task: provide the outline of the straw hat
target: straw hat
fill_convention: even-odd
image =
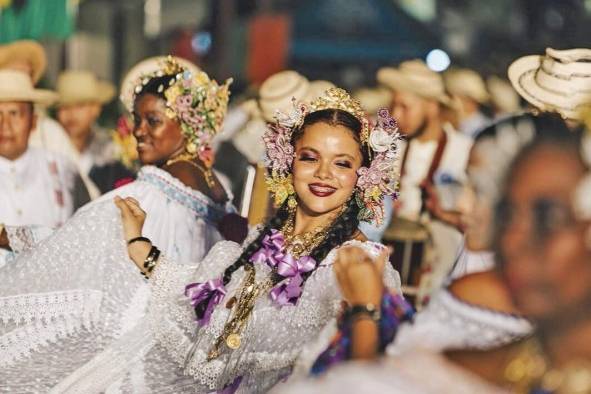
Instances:
[[[371,116],[375,115],[379,109],[384,108],[390,108],[392,99],[392,95],[390,90],[384,87],[377,87],[373,88],[362,88],[356,91],[353,95],[354,98],[358,100],[365,111]]]
[[[101,104],[105,104],[112,100],[115,94],[115,87],[110,82],[98,80],[94,74],[88,71],[77,71],[72,70],[61,73],[58,78],[56,89],[59,96],[58,105],[64,105],[88,102],[97,102]]]
[[[467,97],[481,104],[486,104],[490,98],[483,80],[477,72],[469,69],[452,69],[443,74],[443,78],[448,92],[452,95],[463,96]]]
[[[295,71],[287,70],[275,74],[266,79],[262,84],[259,90],[259,104],[263,118],[267,121],[273,121],[273,117],[276,110],[289,111],[292,105],[292,98],[299,100],[305,100],[309,90],[310,82],[303,76]]]
[[[15,101],[31,102],[43,105],[49,105],[55,102],[58,96],[55,92],[47,90],[35,89],[29,75],[21,71],[5,70],[0,70],[0,102]]]
[[[35,85],[38,82],[45,71],[47,64],[47,60],[44,48],[37,42],[30,40],[21,40],[5,45],[0,45],[0,69],[5,67],[8,64],[14,61],[19,60],[25,61],[29,63],[32,69],[32,78]]]
[[[492,76],[487,79],[487,86],[490,93],[490,100],[494,106],[504,113],[514,113],[520,111],[520,98],[509,82],[496,76]]]
[[[392,90],[410,92],[426,99],[435,100],[447,106],[453,106],[451,99],[445,92],[445,87],[441,75],[429,69],[425,63],[418,59],[407,61],[401,63],[398,68],[388,67],[379,69],[377,73],[377,79],[379,83],[386,86]]]
[[[120,99],[129,112],[133,112],[133,103],[135,96],[135,89],[137,84],[143,76],[153,74],[162,69],[162,65],[167,58],[167,56],[156,56],[143,60],[131,68],[124,77],[121,86]],[[171,57],[181,66],[195,75],[200,71],[200,68],[188,60],[179,57],[173,56]]]
[[[591,107],[591,49],[556,50],[548,47],[544,56],[533,55],[527,56],[518,59],[509,66],[508,75],[513,86],[524,99],[542,111],[557,112],[567,119],[580,120],[580,114],[587,108]]]
[[[324,80],[313,80],[315,81],[310,81],[308,91],[303,101],[309,102],[316,99],[321,96],[323,96],[328,89],[336,87],[332,82]]]

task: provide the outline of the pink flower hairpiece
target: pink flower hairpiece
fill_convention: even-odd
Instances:
[[[358,171],[355,199],[360,208],[359,219],[366,221],[374,221],[379,224],[383,219],[383,200],[388,196],[397,198],[398,180],[395,165],[399,155],[398,145],[400,140],[397,123],[385,108],[378,111],[377,122],[372,125],[362,111],[358,102],[350,97],[346,91],[338,88],[330,88],[324,95],[308,105],[294,101],[293,110],[287,114],[277,111],[275,115],[275,122],[268,125],[267,130],[263,137],[266,149],[267,185],[270,191],[274,196],[275,203],[278,207],[294,192],[292,183],[291,170],[295,153],[291,140],[293,132],[301,126],[305,117],[310,113],[325,109],[339,109],[350,113],[360,121],[363,129],[361,139],[362,143],[368,147],[370,152],[371,162],[370,167],[361,167]]]

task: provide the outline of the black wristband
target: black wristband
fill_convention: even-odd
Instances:
[[[127,241],[127,245],[130,245],[135,242],[146,242],[151,244],[151,240],[145,237],[141,236],[130,239],[130,240]]]
[[[348,310],[348,315],[350,319],[354,319],[360,316],[365,316],[369,317],[372,321],[379,321],[381,317],[380,311],[375,305],[371,304],[365,305],[354,305]]]

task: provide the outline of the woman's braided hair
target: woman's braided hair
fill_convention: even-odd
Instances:
[[[329,228],[323,241],[309,254],[317,263],[323,261],[331,250],[341,245],[352,238],[356,232],[359,224],[358,214],[360,208],[353,197],[346,202],[346,207]],[[362,165],[367,166],[369,162],[369,154],[366,148],[360,143],[361,124],[357,118],[345,111],[334,109],[325,109],[308,114],[305,118],[301,127],[292,134],[292,145],[302,137],[306,128],[317,123],[324,123],[334,126],[343,126],[350,130],[355,138],[359,143],[363,158]],[[255,240],[249,243],[237,260],[225,269],[223,276],[223,285],[227,285],[231,280],[233,273],[245,265],[251,264],[250,257],[261,248],[264,237],[270,234],[272,229],[281,229],[289,217],[289,209],[286,201],[278,210],[276,214],[266,223]],[[206,309],[208,302],[203,302],[194,307],[198,317],[202,316]],[[315,269],[302,275],[304,283],[313,273]],[[274,280],[278,281],[282,278],[277,276]]]

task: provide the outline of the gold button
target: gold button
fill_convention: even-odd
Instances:
[[[234,333],[228,336],[226,340],[226,343],[229,348],[235,350],[239,348],[241,344],[241,339],[239,335]]]

